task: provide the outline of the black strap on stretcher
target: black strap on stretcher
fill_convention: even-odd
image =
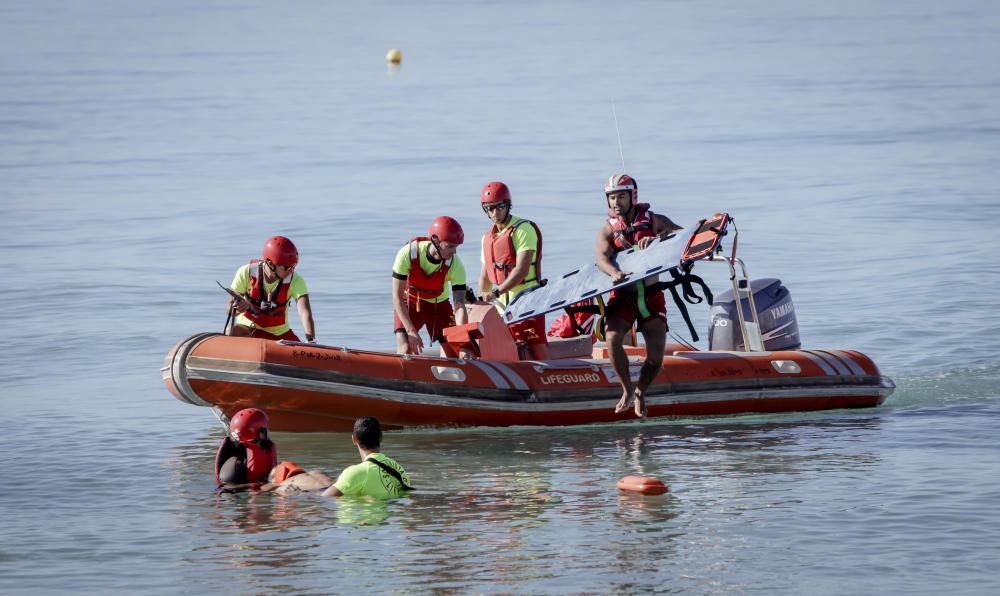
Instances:
[[[702,278],[691,273],[695,261],[706,257],[710,258],[719,248],[722,238],[726,233],[726,226],[733,221],[727,213],[716,213],[712,217],[700,221],[698,228],[685,249],[679,269],[671,269],[672,280],[653,284],[650,289],[668,289],[688,327],[693,341],[698,341],[699,337],[692,323],[685,302],[697,304],[707,299],[709,305],[714,304],[714,296]],[[694,284],[700,285],[704,294],[704,298],[696,294],[693,287]],[[683,301],[677,290],[678,285],[683,291]]]
[[[673,280],[669,281],[658,282],[649,286],[648,290],[656,291],[665,289],[669,290],[679,311],[684,319],[691,334],[693,341],[699,341],[699,336],[691,320],[685,301],[692,304],[698,304],[707,299],[709,305],[714,304],[714,295],[701,277],[692,274],[689,266],[681,273],[674,269],[670,270]],[[704,297],[697,295],[694,290],[694,283],[701,287]],[[677,290],[678,286],[683,290],[683,300]]]

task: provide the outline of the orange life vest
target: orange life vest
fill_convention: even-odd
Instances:
[[[534,261],[535,275],[522,281],[523,284],[539,280],[541,276],[540,266],[542,255],[542,236],[538,226],[529,220],[521,219],[514,224],[509,226],[502,232],[494,237],[491,228],[484,236],[484,259],[487,275],[491,282],[496,285],[502,284],[509,276],[516,264],[516,253],[512,237],[514,231],[523,224],[530,224],[535,230],[538,241],[538,245],[534,255]]]
[[[243,314],[259,327],[272,327],[284,325],[287,321],[286,313],[288,301],[288,296],[294,272],[285,279],[280,281],[270,293],[265,295],[264,282],[263,261],[255,259],[250,261],[250,284],[247,298],[259,312],[253,314],[249,309]]]
[[[408,298],[417,299],[421,298],[428,300],[435,298],[443,291],[447,275],[452,263],[452,258],[444,260],[439,268],[430,274],[426,274],[420,264],[419,242],[431,239],[426,237],[417,237],[410,240],[410,269],[406,282],[406,290]]]
[[[631,223],[627,222],[613,211],[609,209],[609,223],[612,227],[615,252],[626,250],[636,244],[643,238],[656,236],[653,230],[652,212],[649,211],[649,204],[639,203],[634,205],[637,214]]]

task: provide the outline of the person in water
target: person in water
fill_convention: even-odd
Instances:
[[[234,336],[247,336],[275,340],[301,341],[288,324],[288,303],[294,299],[304,330],[306,342],[315,342],[315,331],[306,282],[295,270],[300,256],[292,240],[282,236],[276,236],[267,240],[264,246],[262,258],[252,260],[237,271],[231,284],[231,289],[242,298],[231,297],[227,306],[238,314],[230,332]]]
[[[511,212],[511,196],[508,186],[502,182],[494,181],[485,185],[481,192],[481,207],[492,224],[483,237],[481,255],[482,269],[479,281],[479,289],[485,300],[496,303],[498,309],[503,310],[521,293],[541,285],[542,236],[538,227],[534,222],[514,216]],[[525,345],[531,357],[536,360],[546,360],[549,356],[544,314],[508,326],[511,334],[515,340]]]
[[[382,498],[402,495],[405,491],[411,490],[408,477],[402,467],[394,460],[379,452],[381,437],[380,423],[373,417],[363,417],[355,422],[352,440],[362,458],[362,463],[346,468],[336,481],[320,470],[307,471],[291,461],[284,461],[274,466],[268,478],[268,483],[261,486],[260,491],[290,495],[305,492],[321,492],[325,496],[365,495]]]
[[[451,217],[444,216],[433,219],[426,237],[415,237],[398,251],[392,270],[393,285],[394,329],[398,354],[419,354],[424,346],[418,331],[425,327],[431,341],[442,342],[444,328],[467,322],[466,301],[466,270],[457,253],[458,246],[464,242],[464,233],[459,223]]]
[[[221,442],[215,459],[215,474],[218,486],[235,487],[258,484],[266,481],[277,462],[277,446],[268,437],[269,418],[265,412],[256,408],[249,408],[238,411],[232,418],[229,425],[230,432]]]
[[[334,483],[333,479],[320,470],[306,471],[293,462],[284,460],[273,468],[268,478],[268,483],[260,487],[260,492],[275,492],[285,495],[297,494],[303,492],[320,492],[328,488]]]
[[[407,474],[401,465],[391,458],[380,452],[382,433],[379,421],[375,418],[368,416],[356,420],[352,435],[352,442],[357,448],[362,462],[344,469],[335,482],[323,492],[323,496],[333,497],[363,495],[384,498],[400,496],[412,489]]]
[[[667,318],[663,290],[646,291],[657,279],[653,277],[626,287],[612,291],[605,315],[607,323],[606,340],[609,347],[609,356],[622,388],[622,395],[615,408],[616,414],[625,411],[633,402],[635,415],[643,418],[646,414],[645,392],[661,369],[666,340]],[[616,254],[632,247],[644,249],[657,239],[682,228],[665,216],[651,212],[648,204],[637,202],[637,182],[628,174],[614,174],[604,185],[609,218],[598,233],[595,247],[598,268],[611,277],[616,284],[633,273],[621,271],[614,258]],[[643,336],[646,348],[646,358],[635,386],[631,380],[628,358],[623,345],[626,336],[636,322]]]

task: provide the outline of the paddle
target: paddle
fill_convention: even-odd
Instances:
[[[247,310],[252,314],[259,314],[259,310],[243,296],[228,287],[224,286],[216,280],[218,286],[232,297],[234,301],[232,306],[229,310],[223,332],[224,334],[228,334],[230,322],[233,318],[236,311],[236,302],[243,302],[247,303]]]

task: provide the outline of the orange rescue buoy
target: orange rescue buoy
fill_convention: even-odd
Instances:
[[[649,477],[629,476],[625,476],[618,481],[617,486],[620,490],[640,493],[647,495],[656,495],[663,494],[669,491],[669,487],[656,478]]]

